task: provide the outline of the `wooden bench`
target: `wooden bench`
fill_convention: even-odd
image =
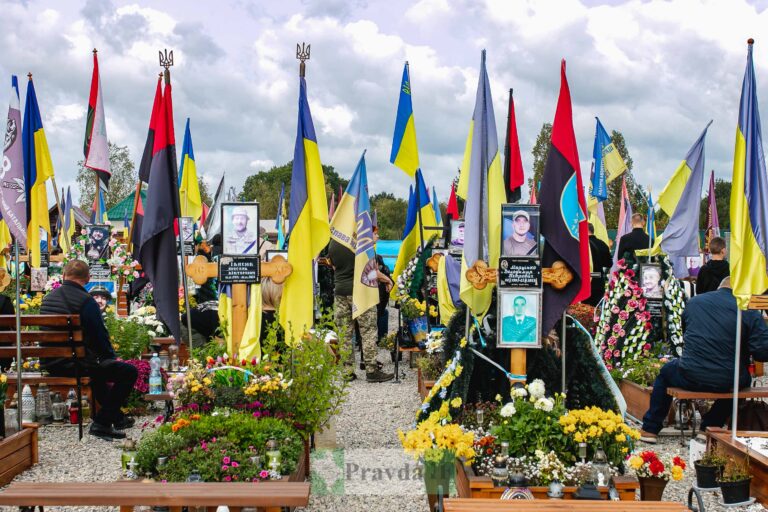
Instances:
[[[691,391],[676,387],[671,387],[667,389],[667,394],[679,401],[678,410],[681,438],[681,444],[684,444],[685,438],[683,420],[683,403],[693,412],[695,409],[695,400],[706,400],[729,399],[733,397],[733,392],[713,392]],[[768,387],[752,387],[739,390],[738,395],[738,399],[755,398],[768,398]],[[692,437],[695,436],[695,421],[692,421]]]
[[[506,500],[480,499],[461,499],[457,498],[443,500],[444,512],[500,512],[505,511],[522,512],[557,511],[593,511],[618,512],[622,511],[649,512],[680,512],[689,510],[684,504],[675,502],[621,501],[564,500]]]
[[[86,353],[79,315],[22,315],[20,319],[21,333],[21,354],[22,360],[28,358],[71,358],[80,359],[84,358]],[[17,348],[16,315],[0,315],[0,359],[12,359],[17,357]],[[35,379],[36,384],[44,383],[61,386],[69,385],[76,388],[78,403],[82,403],[82,387],[85,383],[85,376],[77,375],[73,378],[40,376]],[[78,423],[80,439],[83,435],[82,413]],[[24,382],[24,372],[22,372],[22,386]],[[18,380],[14,378],[13,386]],[[19,392],[19,401],[22,396]]]
[[[170,483],[127,481],[111,483],[79,482],[59,483],[46,483],[19,482],[11,484],[6,490],[0,493],[0,505],[33,507],[56,506],[119,506],[121,512],[131,511],[137,506],[163,506],[170,507],[171,512],[180,512],[183,506],[206,507],[211,512],[221,505],[228,506],[230,511],[236,512],[245,507],[255,507],[264,512],[280,511],[282,507],[299,507],[308,506],[311,485],[307,482],[271,481],[256,483]]]

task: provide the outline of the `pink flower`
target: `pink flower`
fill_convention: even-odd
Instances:
[[[611,312],[614,314],[618,314],[620,310],[618,306],[614,305],[611,309]]]
[[[632,294],[631,290],[628,289],[624,291],[624,296],[626,297],[630,297]]]
[[[257,418],[261,417],[262,413],[261,411],[254,411],[252,414],[253,417]]]
[[[612,330],[614,333],[618,333],[621,329],[621,326],[618,324],[614,324]]]
[[[605,351],[604,355],[605,359],[610,359],[612,354],[611,350],[609,349]]]
[[[226,465],[222,465],[221,468],[222,471],[227,471],[229,468],[230,467]]]
[[[630,278],[631,278],[635,276],[635,272],[631,269],[627,269],[625,272],[625,275]],[[623,262],[622,265],[624,264]]]
[[[228,475],[227,475],[223,477],[224,481],[230,482],[232,481],[232,477]]]
[[[606,367],[607,370],[609,371],[613,370],[613,366],[609,364],[607,364]]]
[[[265,479],[269,477],[269,472],[266,470],[262,470],[261,472],[260,470],[259,476],[260,478]]]
[[[638,301],[634,299],[630,299],[627,304],[628,307],[632,309],[636,309],[638,306]]]
[[[626,311],[621,311],[619,314],[619,318],[626,321],[629,317],[629,313]]]
[[[617,341],[616,337],[611,336],[607,341],[608,345],[612,347],[617,343]]]
[[[614,350],[613,355],[614,357],[618,357],[620,356],[620,352],[617,348],[617,350]]]
[[[235,468],[239,467],[239,463],[235,461],[233,461],[232,460],[231,467]]]
[[[651,350],[651,346],[650,343],[645,343],[643,346],[643,350],[645,351],[649,351]]]
[[[603,332],[606,333],[610,332],[611,328],[610,325],[606,324],[605,324],[603,328]]]
[[[623,338],[624,337],[626,336],[626,331],[623,329],[619,331],[618,335]]]
[[[652,324],[650,322],[646,322],[645,327],[646,330],[651,330],[652,328]]]

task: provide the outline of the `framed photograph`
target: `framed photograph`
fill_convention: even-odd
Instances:
[[[644,297],[647,299],[653,299],[660,300],[663,298],[662,279],[662,272],[659,264],[643,264],[640,269],[640,281]]]
[[[48,267],[42,267],[38,268],[31,268],[30,291],[35,292],[41,292],[45,290],[45,286],[47,282],[48,278]]]
[[[540,258],[539,243],[540,220],[539,213],[539,205],[513,204],[503,204],[502,209],[502,226],[501,249],[500,255],[503,257],[536,259]]]
[[[542,294],[541,290],[521,289],[499,289],[498,295],[499,310],[497,332],[499,333],[497,345],[500,348],[541,348],[541,328]]]
[[[450,238],[449,249],[453,250],[462,251],[464,244],[464,236],[465,220],[450,220]]]
[[[94,262],[103,259],[109,259],[110,226],[106,225],[92,224],[85,226],[87,239],[85,247],[86,256],[89,262]]]
[[[259,237],[259,204],[254,202],[250,203],[223,203],[221,208],[223,255],[231,256],[252,255],[258,255],[260,242]]]
[[[287,262],[288,258],[288,251],[286,250],[267,250],[265,254],[265,261],[269,262],[270,261],[276,256],[282,256]]]
[[[189,244],[194,242],[193,238],[194,236],[194,222],[192,217],[181,217],[180,219],[181,225],[182,239],[185,243]]]

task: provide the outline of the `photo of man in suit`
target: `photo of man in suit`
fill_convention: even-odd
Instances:
[[[504,316],[502,320],[502,343],[536,343],[537,331],[537,320],[535,316],[526,315],[526,310],[528,299],[522,295],[517,295],[513,297],[512,306],[512,315]]]

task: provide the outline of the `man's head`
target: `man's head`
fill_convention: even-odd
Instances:
[[[730,276],[726,276],[720,283],[719,288],[726,288],[731,289],[731,281]]]
[[[234,207],[232,214],[232,223],[235,231],[239,233],[243,233],[247,230],[247,226],[249,219],[247,211],[244,207]]]
[[[727,255],[726,243],[724,239],[720,237],[713,237],[709,243],[709,248],[712,259],[719,260],[725,259]]]
[[[592,223],[588,223],[588,230],[590,235],[594,235],[595,231],[594,225]]]
[[[636,213],[632,215],[631,219],[631,223],[633,228],[643,228],[645,225],[645,218],[642,214]]]
[[[528,301],[522,296],[516,296],[513,300],[513,311],[515,316],[523,316],[525,311],[525,307]]]
[[[98,304],[100,310],[103,311],[105,310],[112,298],[110,292],[103,286],[99,285],[94,287],[90,290],[90,294]]]
[[[81,260],[72,260],[66,264],[63,270],[63,279],[75,282],[83,286],[89,282],[90,278],[90,272],[88,264]]]
[[[513,226],[514,234],[520,237],[525,237],[530,230],[530,220],[528,212],[522,210],[518,210],[513,213]]]
[[[91,231],[91,238],[96,241],[101,241],[104,237],[105,235],[102,229],[95,229]]]

